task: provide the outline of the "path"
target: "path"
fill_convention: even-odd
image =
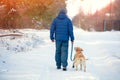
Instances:
[[[54,52],[55,48],[54,47],[54,43],[52,43],[47,39],[43,40],[46,42],[44,43],[38,47],[30,51],[23,53],[19,53],[13,54],[15,53],[10,54],[6,53],[7,54],[7,58],[5,58],[6,64],[5,62],[2,66],[6,69],[6,71],[0,72],[0,80],[115,80],[113,79],[117,77],[117,80],[120,80],[119,74],[120,72],[120,68],[119,70],[120,65],[117,64],[120,64],[120,59],[111,56],[111,51],[115,53],[117,52],[115,51],[114,50],[118,47],[120,47],[120,45],[115,43],[114,41],[106,41],[108,40],[102,41],[98,38],[95,37],[93,33],[87,34],[82,34],[82,33],[78,36],[77,37],[78,32],[76,33],[75,34],[77,39],[76,39],[74,47],[75,46],[79,46],[83,48],[85,56],[89,59],[87,62],[87,72],[79,71],[75,71],[72,67],[72,63],[69,57],[69,64],[68,69],[67,71],[57,70],[55,65],[54,58]],[[46,33],[42,33],[42,34],[45,39],[47,35],[48,37],[48,33],[46,36]],[[113,47],[112,48],[113,50],[108,50],[112,47],[110,45],[111,45],[115,46]],[[96,39],[99,39],[98,42],[94,42],[98,40]],[[97,34],[98,36],[101,34]],[[117,51],[119,51],[118,49]],[[82,37],[79,37],[80,36]]]

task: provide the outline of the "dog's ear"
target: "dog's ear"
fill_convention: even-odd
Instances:
[[[78,47],[75,47],[74,50],[77,51],[78,51]]]
[[[81,50],[82,51],[83,51],[82,47]]]
[[[79,47],[78,48],[77,47],[78,51],[83,51],[83,49]]]
[[[75,47],[75,49],[74,47],[75,51],[83,51],[83,49],[79,47]]]

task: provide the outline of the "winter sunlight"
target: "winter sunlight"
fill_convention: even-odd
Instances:
[[[120,0],[0,0],[0,80],[120,80]]]
[[[101,9],[105,7],[110,3],[114,1],[115,0],[68,0],[66,1],[67,5],[68,15],[71,17],[75,16],[77,14],[82,10],[84,11],[84,13],[88,14],[92,14],[96,12],[96,11]]]

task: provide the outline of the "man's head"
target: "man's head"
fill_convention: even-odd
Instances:
[[[59,12],[59,14],[66,14],[67,12],[65,8],[61,8]]]

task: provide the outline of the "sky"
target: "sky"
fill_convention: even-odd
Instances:
[[[49,38],[49,30],[41,30],[27,29],[17,30],[16,32],[17,34],[21,34],[24,36],[20,37],[4,37],[0,38],[0,80],[120,80],[120,75],[119,77],[120,71],[120,48],[120,31],[114,31],[98,32],[92,31],[94,32],[88,32],[74,27],[74,33],[75,37],[74,46],[75,48],[76,46],[80,47],[84,50],[83,53],[88,60],[86,61],[87,68],[86,72],[80,70],[76,71],[72,66],[73,62],[70,59],[70,55],[71,45],[69,42],[69,49],[68,64],[67,71],[57,70],[56,68],[54,56],[55,56],[55,43],[52,43]],[[6,34],[11,33],[10,31],[0,30],[0,35],[2,34]],[[74,56],[75,52],[73,49],[73,54]]]
[[[69,17],[73,18],[75,15],[79,13],[80,9],[82,9],[83,10],[85,14],[91,13],[92,14],[96,12],[96,11],[101,9],[107,6],[109,3],[115,1],[113,0],[68,0],[66,1],[68,13]]]

